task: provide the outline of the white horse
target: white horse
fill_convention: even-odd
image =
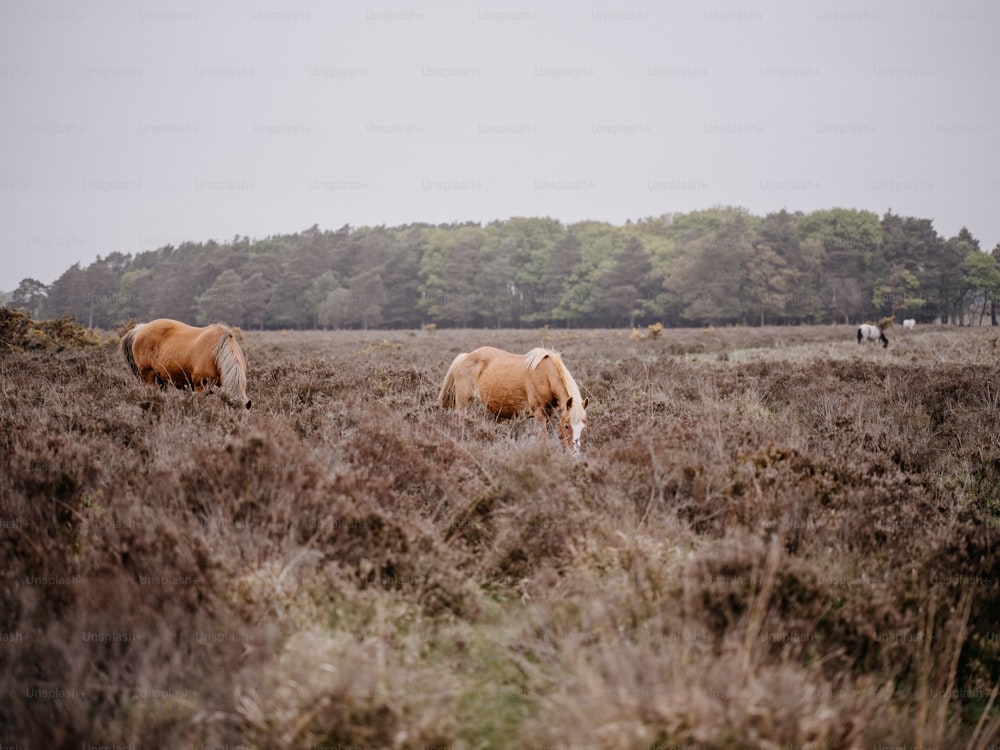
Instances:
[[[857,331],[857,340],[859,344],[867,340],[878,340],[882,342],[883,348],[887,347],[889,342],[884,334],[878,326],[867,324],[862,324]]]
[[[905,319],[902,324],[905,329],[910,330],[914,329],[916,323],[915,319]]]

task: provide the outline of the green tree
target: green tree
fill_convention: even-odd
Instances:
[[[789,290],[790,278],[788,265],[784,259],[767,244],[762,243],[755,246],[749,251],[745,265],[745,279],[743,295],[749,311],[759,312],[759,326],[764,326],[768,315],[780,316],[785,314],[787,295]]]
[[[151,268],[132,268],[124,273],[120,280],[113,304],[109,306],[109,315],[114,326],[120,325],[130,320],[148,320],[147,311],[143,302],[149,299],[149,292],[154,273]]]
[[[377,326],[382,323],[382,310],[387,298],[381,275],[381,269],[375,268],[359,274],[349,280],[349,288],[354,299],[353,310],[353,316],[349,323],[359,325],[365,329]]]
[[[423,250],[423,234],[420,228],[401,229],[395,236],[395,240],[381,274],[385,293],[385,302],[382,307],[382,324],[392,328],[406,327],[417,327],[420,323],[420,313],[418,307],[420,282],[419,273],[420,258]]]
[[[53,282],[42,305],[44,318],[54,318],[65,315],[71,315],[78,321],[85,322],[89,320],[90,310],[91,291],[86,271],[80,267],[80,263],[75,263]]]
[[[476,278],[477,271],[482,265],[477,253],[481,242],[481,238],[462,238],[455,245],[449,261],[444,285],[442,289],[443,296],[440,302],[441,315],[444,320],[458,326],[467,326],[472,324],[477,317]]]
[[[487,233],[498,241],[500,252],[495,258],[500,265],[509,270],[511,285],[510,289],[500,295],[505,299],[499,305],[510,318],[510,324],[519,325],[523,319],[534,319],[543,307],[545,276],[552,247],[565,235],[566,230],[559,221],[549,218],[534,218],[516,217],[504,222],[496,222],[487,227]]]
[[[210,286],[222,269],[212,266],[206,269],[207,261],[204,255],[209,252],[206,246],[193,243],[185,243],[176,248],[168,247],[161,250],[155,273],[155,282],[152,286],[149,317],[155,318],[166,317],[188,322],[195,320],[197,315],[196,299],[198,295]]]
[[[243,325],[245,306],[243,294],[243,282],[237,272],[228,268],[220,273],[210,287],[196,298],[196,320],[199,325],[206,325],[217,322],[227,323],[231,325]]]
[[[28,313],[35,319],[39,319],[47,296],[48,286],[33,278],[24,278],[12,295],[12,306]]]
[[[269,324],[268,312],[270,300],[283,276],[283,263],[293,252],[291,245],[285,238],[270,238],[253,244],[247,248],[247,258],[242,269],[245,325],[249,327],[264,328]]]
[[[1000,294],[1000,269],[994,256],[983,252],[977,248],[969,250],[962,264],[963,309],[959,317],[962,324],[966,311],[969,315],[969,325],[973,323],[973,317],[978,309],[979,315],[977,324],[981,325],[988,307]]]
[[[877,283],[873,290],[872,303],[879,316],[887,315],[896,319],[898,313],[906,316],[924,306],[927,301],[918,295],[920,282],[916,274],[898,265],[889,270],[883,281]]]
[[[319,320],[319,307],[324,304],[331,292],[342,286],[333,270],[326,270],[314,278],[306,292],[302,301],[308,313],[310,326],[322,325]]]
[[[474,277],[474,295],[472,301],[472,313],[479,323],[499,327],[515,326],[518,307],[518,289],[515,279],[516,271],[513,258],[515,242],[513,238],[492,236],[483,244],[476,255]]]
[[[574,270],[581,261],[580,241],[573,232],[568,232],[557,241],[551,249],[543,282],[543,303],[537,317],[542,320],[565,320],[564,316],[560,315],[559,306],[566,286]]]
[[[1000,290],[998,293],[994,294],[991,300],[991,325],[994,326],[1000,325],[1000,321],[998,321],[998,300],[1000,300]],[[1000,242],[995,247],[991,254],[996,265],[1000,268]]]
[[[677,268],[665,282],[667,290],[676,301],[683,319],[693,323],[737,323],[745,316],[746,310],[743,298],[744,271],[751,249],[751,235],[748,221],[742,213],[734,213],[719,228],[685,243]]]
[[[112,253],[106,258],[98,257],[96,261],[86,268],[81,268],[79,263],[74,264],[52,284],[42,305],[43,316],[52,318],[64,315],[73,315],[81,324],[91,327],[109,327],[115,323],[111,316],[111,310],[115,306],[120,279],[129,261],[129,257],[118,253]]]
[[[614,264],[615,255],[623,246],[621,229],[604,222],[585,221],[572,225],[567,229],[579,239],[580,259],[565,282],[559,303],[553,314],[559,320],[565,321],[568,326],[600,324],[602,320],[595,304],[594,299],[602,274]]]
[[[349,325],[355,320],[355,310],[356,301],[354,293],[344,287],[338,287],[329,292],[326,297],[320,304],[318,310],[319,324],[325,328],[341,328]]]
[[[618,324],[627,319],[630,328],[635,326],[636,319],[649,311],[656,293],[656,283],[652,277],[652,266],[641,241],[636,237],[632,237],[626,244],[623,250],[615,257],[614,264],[601,275],[600,281],[594,295],[594,303],[599,313],[613,325]]]
[[[255,271],[247,278],[243,280],[241,294],[244,304],[244,325],[248,327],[255,327],[262,330],[266,319],[267,305],[270,294],[271,286],[262,271]]]
[[[887,212],[881,220],[883,239],[874,267],[873,300],[878,315],[896,315],[934,317],[947,307],[957,285],[958,274],[942,265],[941,242],[930,221],[900,216]]]
[[[475,282],[478,249],[484,239],[479,226],[462,226],[458,227],[436,227],[428,232],[419,272],[420,280],[418,308],[434,322],[460,326],[471,325],[476,315]]]
[[[761,221],[753,247],[764,246],[776,254],[778,260],[772,260],[773,265],[783,262],[784,266],[779,272],[781,280],[775,279],[768,294],[781,296],[780,301],[769,314],[779,315],[787,322],[817,322],[828,319],[828,312],[821,292],[822,264],[824,253],[822,242],[815,238],[801,239],[799,229],[800,213],[790,213],[783,209],[778,212],[769,214]],[[765,279],[757,279],[758,286]]]
[[[129,265],[130,257],[121,253],[115,252],[104,258],[98,257],[96,261],[87,268],[87,282],[90,288],[90,295],[88,315],[88,327],[110,328],[119,322],[113,312],[122,305],[119,293],[120,281]]]
[[[634,324],[645,315],[672,325],[757,321],[785,323],[867,319],[886,313],[962,322],[988,308],[996,316],[996,300],[980,258],[968,254],[979,245],[966,229],[946,242],[935,233],[931,220],[837,208],[805,214],[780,211],[759,219],[741,208],[722,206],[700,211],[657,216],[617,225],[589,220],[566,226],[552,219],[519,217],[482,226],[476,222],[321,230],[317,227],[255,241],[240,235],[227,242],[186,243],[128,256],[116,252],[84,268],[75,263],[49,287],[44,297],[25,287],[18,296],[19,304],[31,303],[42,318],[70,314],[87,325],[112,326],[125,321],[169,317],[187,321],[239,317],[240,309],[211,309],[210,298],[242,300],[242,324],[262,328],[334,325],[403,327],[423,324],[513,326],[542,322],[579,326]]]
[[[311,279],[287,267],[282,273],[272,291],[267,303],[266,312],[267,326],[275,328],[303,328],[312,324],[312,318],[315,311],[308,308],[304,301],[306,290],[310,287]]]
[[[941,244],[941,251],[935,265],[934,279],[940,319],[947,323],[957,323],[964,326],[966,307],[974,287],[969,278],[966,260],[975,252],[979,252],[978,243],[964,227],[957,236],[950,238]]]
[[[882,231],[877,215],[868,211],[837,208],[832,210],[817,211],[802,217],[798,223],[801,240],[818,239],[823,247],[819,287],[826,306],[832,314],[846,322],[870,317],[870,303],[874,282],[872,267],[882,240]]]

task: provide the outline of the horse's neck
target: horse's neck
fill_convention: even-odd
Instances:
[[[553,363],[556,369],[557,375],[556,379],[559,391],[556,395],[559,399],[560,405],[564,407],[571,397],[576,405],[580,405],[581,401],[581,396],[577,385],[561,360],[553,358]]]

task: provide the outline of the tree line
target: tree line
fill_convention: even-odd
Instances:
[[[808,213],[780,211],[759,218],[740,208],[716,207],[708,210],[663,215],[617,225],[594,221],[565,224],[551,218],[517,218],[489,223],[419,224],[306,231],[256,240],[238,236],[227,242],[190,242],[133,254],[113,252],[84,267],[76,263],[50,285],[24,278],[10,302],[42,319],[70,315],[89,327],[114,328],[127,321],[169,317],[200,324],[218,321],[253,329],[364,328],[413,328],[429,324],[458,327],[620,327],[659,322],[667,326],[750,324],[853,323],[889,316],[961,324],[996,323],[995,301],[1000,295],[1000,245],[987,254],[965,228],[949,240],[938,235],[931,220],[839,208]]]

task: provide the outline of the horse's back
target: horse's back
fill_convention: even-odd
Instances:
[[[491,346],[482,346],[469,353],[464,361],[475,367],[481,377],[486,373],[490,373],[495,377],[514,379],[522,379],[527,376],[528,369],[525,363],[523,355],[516,354]]]
[[[202,328],[189,325],[173,319],[160,318],[138,326],[133,345],[137,361],[143,366],[151,367],[161,379],[177,382],[190,382],[197,383],[203,380],[217,381],[219,376],[215,360],[215,348],[223,331],[229,331],[223,326],[213,325]]]
[[[154,320],[142,325],[142,332],[146,337],[167,340],[177,340],[182,342],[186,345],[190,345],[194,342],[210,341],[213,346],[218,340],[220,336],[231,332],[227,326],[217,323],[202,327],[192,326],[177,320],[163,318]]]
[[[489,410],[501,417],[511,417],[527,409],[527,381],[528,371],[522,356],[491,346],[482,346],[468,353],[461,365],[474,377],[476,394]]]
[[[492,411],[506,417],[523,412],[530,412],[539,418],[550,413],[560,403],[560,397],[565,391],[558,362],[551,351],[540,348],[533,349],[525,354],[515,354],[491,347],[483,347],[479,358],[486,363],[479,372],[478,388],[481,399]]]
[[[148,322],[142,325],[143,332],[151,336],[167,336],[179,334],[190,334],[200,329],[177,320],[164,318],[159,318]]]
[[[158,348],[171,342],[178,341],[185,343],[203,329],[193,327],[176,320],[160,318],[136,326],[134,339],[136,346],[153,347]]]
[[[479,363],[490,364],[496,363],[503,365],[515,360],[519,360],[521,356],[493,346],[482,346],[473,350],[467,354],[467,360]]]

